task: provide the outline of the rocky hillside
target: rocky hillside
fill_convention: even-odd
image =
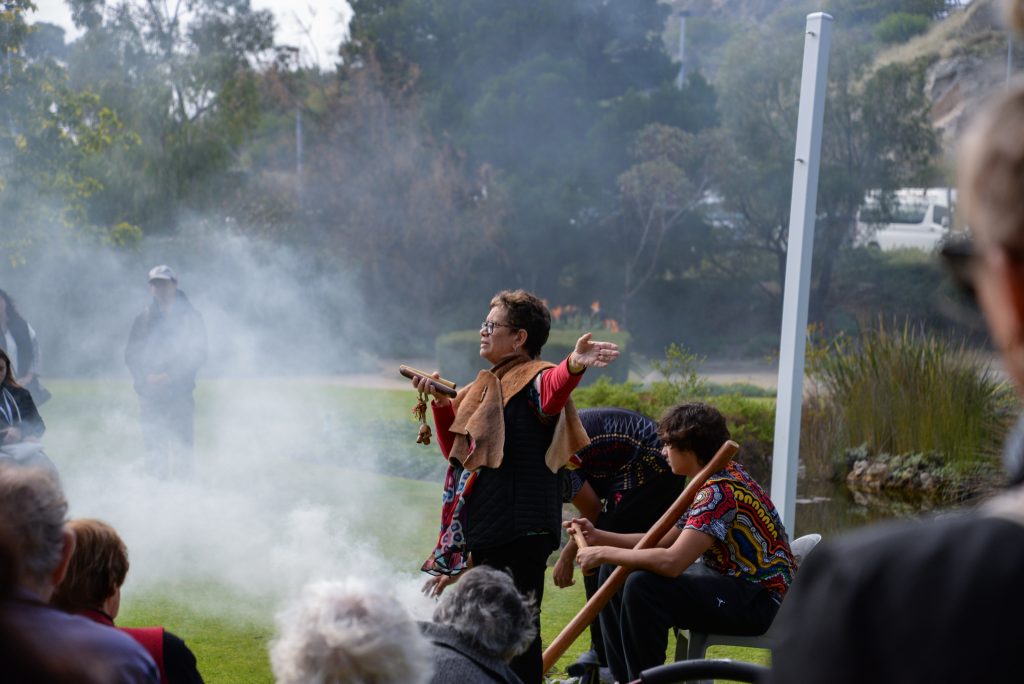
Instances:
[[[952,13],[947,19],[938,23],[927,33],[879,55],[877,64],[920,61],[927,66],[926,93],[932,103],[932,118],[948,150],[954,144],[967,121],[988,95],[1005,87],[1007,76],[1008,39],[1009,35],[1002,18],[1000,3],[996,0],[976,0],[962,10]],[[1013,46],[1011,73],[1024,74],[1024,43],[1018,40]]]
[[[926,68],[926,94],[932,103],[933,120],[947,151],[951,150],[970,117],[989,94],[1005,86],[1007,75],[1008,31],[1003,20],[1001,0],[964,0],[960,9],[954,9],[945,19],[935,22],[928,32],[900,45],[878,52],[876,67],[896,62],[918,62]],[[687,14],[687,68],[698,68],[713,80],[721,51],[733,31],[757,23],[798,21],[807,12],[830,6],[828,0],[817,3],[800,0],[668,0],[674,11],[666,29],[666,47],[675,53],[678,45],[678,11]],[[1024,75],[1024,40],[1018,39],[1012,50],[1011,72]],[[835,16],[834,34],[844,30],[844,16]]]

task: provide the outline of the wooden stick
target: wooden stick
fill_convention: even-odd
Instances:
[[[571,523],[570,525],[569,532],[578,549],[587,548],[589,545],[585,538],[582,530],[578,523]],[[595,570],[584,571],[581,569],[582,575],[589,576],[594,574]]]
[[[434,388],[449,397],[455,397],[457,394],[456,387],[456,383],[443,378],[433,378],[431,374],[405,365],[400,365],[399,370],[400,374],[408,378],[413,379],[419,377],[430,380]]]
[[[558,660],[594,619],[598,617],[601,610],[620,588],[624,583],[631,569],[620,566],[613,571],[576,616],[567,625],[551,643],[543,653],[543,672],[548,672]],[[737,452],[740,446],[732,440],[727,440],[703,469],[691,479],[684,490],[673,504],[640,540],[634,549],[654,548],[689,508],[697,493],[711,475],[723,469]]]

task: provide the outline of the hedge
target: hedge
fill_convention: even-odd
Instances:
[[[479,330],[468,330],[451,332],[438,337],[435,342],[435,349],[439,371],[443,377],[453,380],[461,387],[474,379],[480,370],[488,368],[488,364],[479,355]],[[629,345],[631,336],[625,332],[596,331],[595,336],[599,340],[614,342],[620,346],[621,355],[618,360],[605,369],[588,369],[580,385],[588,385],[605,376],[614,382],[624,382],[628,375],[630,363]],[[557,329],[551,331],[548,342],[543,349],[542,358],[557,363],[566,357],[573,349],[577,340],[586,331]]]

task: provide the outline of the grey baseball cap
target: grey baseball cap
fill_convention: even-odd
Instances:
[[[158,265],[149,271],[149,275],[148,279],[150,283],[156,280],[168,280],[177,283],[177,277],[173,270],[168,265]]]

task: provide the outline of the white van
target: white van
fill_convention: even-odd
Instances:
[[[887,207],[883,207],[880,191],[869,192],[865,198],[865,202],[858,213],[854,245],[886,249],[913,248],[930,251],[948,234],[952,219],[951,209],[956,207],[956,190],[949,188],[904,188],[893,192]]]

